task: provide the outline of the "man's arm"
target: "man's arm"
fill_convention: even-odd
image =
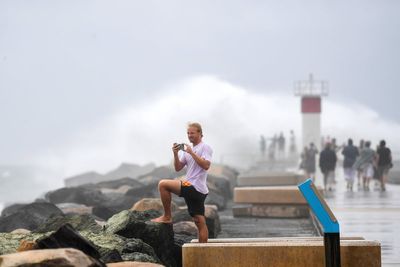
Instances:
[[[208,170],[209,169],[211,164],[210,161],[204,159],[200,157],[192,151],[190,152],[192,153],[189,153],[193,158],[198,165],[205,170]]]
[[[178,151],[179,153],[179,148],[178,144],[174,143],[176,144],[173,144],[173,148],[172,148],[174,156],[174,167],[176,172],[178,172],[184,168],[185,164],[180,161],[179,158]]]
[[[196,154],[193,151],[190,146],[187,145],[186,152],[189,153],[198,165],[205,170],[208,170],[210,167],[211,163],[210,161],[200,157]]]

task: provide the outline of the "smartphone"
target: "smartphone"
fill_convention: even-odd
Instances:
[[[178,144],[179,148],[179,149],[184,151],[184,144]]]

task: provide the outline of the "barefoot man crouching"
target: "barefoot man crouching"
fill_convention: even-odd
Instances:
[[[193,218],[198,230],[198,234],[199,242],[208,242],[208,231],[204,214],[205,210],[204,202],[209,191],[207,185],[207,171],[211,165],[212,149],[202,141],[202,126],[198,123],[189,123],[187,129],[187,135],[189,140],[193,147],[187,144],[182,145],[174,143],[172,149],[174,157],[174,166],[177,173],[187,165],[187,173],[184,181],[176,180],[170,180],[166,179],[160,181],[158,186],[162,203],[164,208],[164,215],[152,220],[153,222],[168,223],[172,223],[171,204],[171,192],[181,197],[183,197],[188,207],[188,212]]]

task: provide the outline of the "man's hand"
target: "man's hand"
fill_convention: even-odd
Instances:
[[[175,143],[174,142],[172,149],[172,150],[174,154],[178,154],[178,152],[180,148],[179,149],[179,144]]]
[[[206,160],[205,159],[200,157],[195,153],[193,151],[190,145],[186,144],[185,145],[186,147],[185,152],[186,152],[192,156],[192,157],[196,162],[199,166],[205,170],[208,170],[211,164],[210,161]]]
[[[184,144],[186,148],[186,149],[183,150],[191,155],[194,153],[190,145],[186,144]]]
[[[175,171],[179,172],[181,170],[184,168],[184,164],[181,163],[179,159],[178,153],[180,149],[180,148],[179,144],[175,143],[174,142],[172,149],[174,156],[174,165]]]

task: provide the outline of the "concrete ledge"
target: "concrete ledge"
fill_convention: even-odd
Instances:
[[[238,186],[269,186],[290,185],[296,185],[302,181],[303,181],[303,177],[297,174],[288,172],[271,172],[267,173],[253,173],[245,174],[238,176],[237,181]]]
[[[323,241],[323,237],[321,236],[312,236],[310,237],[276,237],[264,238],[266,237],[258,238],[222,238],[208,239],[208,243],[257,243],[262,242],[260,243],[273,242],[295,242],[316,241]],[[362,237],[356,236],[352,237],[342,236],[341,235],[340,240],[366,240]],[[192,242],[190,243],[198,243],[198,239],[194,239],[190,241]]]
[[[310,266],[317,267],[324,267],[324,247],[322,239],[321,241],[275,242],[225,243],[187,243],[182,247],[183,263],[183,267],[200,266],[229,266],[233,267],[237,266],[244,267],[269,266],[280,267],[287,266],[306,267]],[[374,267],[381,266],[381,249],[380,242],[360,240],[341,240],[341,267],[355,267],[359,266],[368,267]]]
[[[297,205],[265,204],[245,204],[243,205],[237,205],[232,208],[232,212],[234,217],[253,217],[274,218],[307,218],[311,215],[309,209],[307,205]]]
[[[265,186],[261,187],[236,187],[234,190],[234,203],[249,203],[280,204],[297,204],[306,205],[307,203],[306,201],[297,187],[298,186]]]

